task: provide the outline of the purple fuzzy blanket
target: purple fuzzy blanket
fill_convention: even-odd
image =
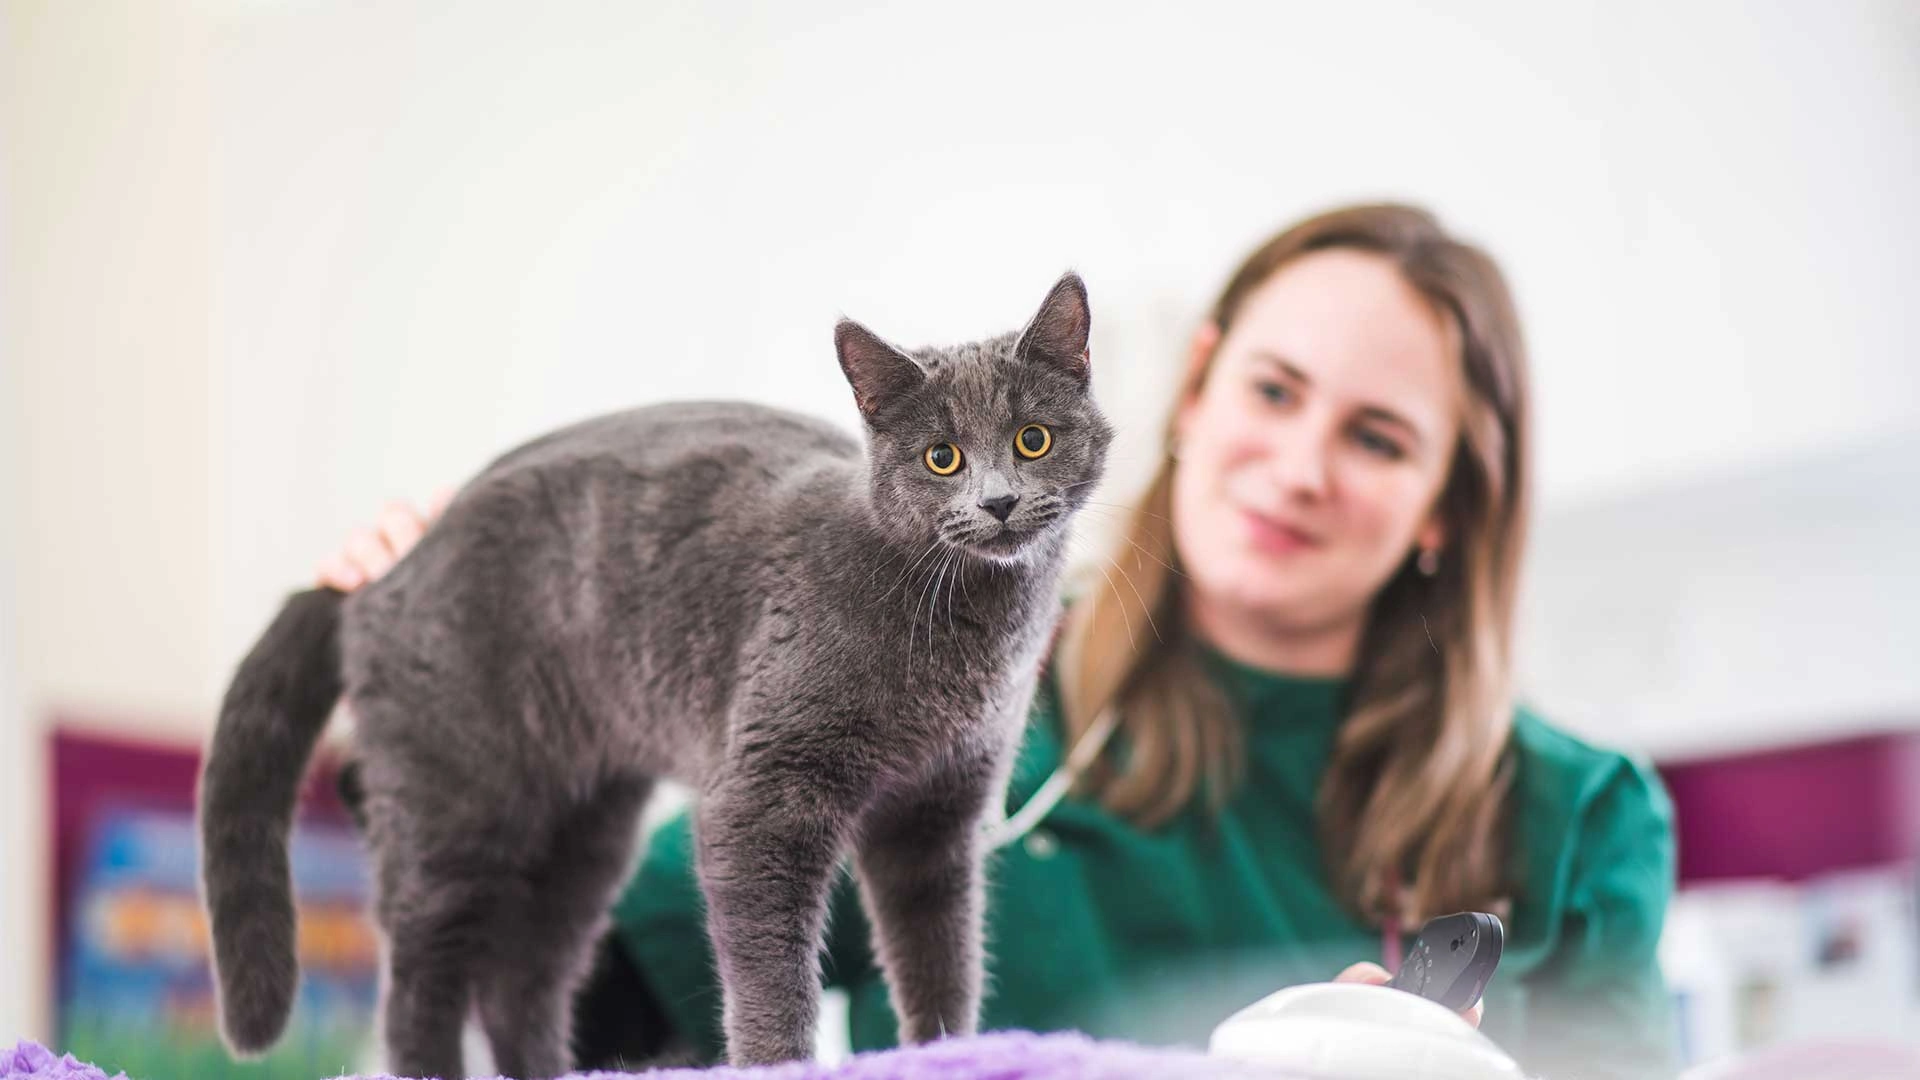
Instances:
[[[38,1043],[23,1041],[11,1050],[0,1050],[0,1080],[51,1080],[56,1077],[65,1080],[108,1080],[105,1073],[96,1067],[79,1061],[69,1055],[57,1057]],[[125,1080],[123,1073],[117,1080]]]
[[[1189,1077],[1207,1080],[1276,1080],[1276,1072],[1209,1058],[1197,1054],[1094,1041],[1081,1036],[1001,1033],[857,1056],[835,1066],[801,1063],[756,1069],[660,1070],[644,1074],[651,1080],[923,1080],[1181,1080]],[[67,1056],[58,1058],[38,1044],[23,1042],[11,1052],[0,1049],[0,1080],[109,1080],[101,1070]],[[578,1074],[577,1080],[614,1080],[630,1074]]]

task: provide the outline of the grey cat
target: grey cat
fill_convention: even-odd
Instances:
[[[387,967],[382,1019],[391,1070],[407,1076],[461,1077],[460,1026],[474,1005],[501,1070],[515,1077],[550,1077],[568,1069],[570,998],[636,852],[637,815],[660,777],[694,788],[698,865],[724,996],[728,1056],[738,1065],[808,1057],[814,1041],[826,899],[841,856],[850,850],[905,1041],[974,1032],[982,987],[983,820],[1001,798],[1052,625],[1070,520],[1100,476],[1112,433],[1090,396],[1089,309],[1082,281],[1066,274],[1021,333],[906,354],[850,320],[836,327],[836,349],[866,429],[866,448],[829,424],[736,402],[660,405],[583,422],[509,452],[469,483],[415,549],[382,579],[350,596],[315,590],[294,595],[241,665],[223,703],[199,789],[204,893],[211,916],[223,1033],[237,1053],[261,1053],[281,1036],[298,982],[286,847],[297,784],[331,708],[343,690],[359,720],[355,740]]]

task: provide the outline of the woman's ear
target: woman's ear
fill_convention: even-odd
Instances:
[[[1190,338],[1179,391],[1179,405],[1175,415],[1173,436],[1176,441],[1184,438],[1189,416],[1196,410],[1208,366],[1217,350],[1222,337],[1221,329],[1209,319],[1203,321]]]

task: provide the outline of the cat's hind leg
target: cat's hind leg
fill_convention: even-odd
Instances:
[[[590,971],[594,945],[607,922],[608,913],[632,867],[640,813],[654,785],[649,778],[635,776],[610,783],[585,804],[558,818],[550,844],[521,871],[507,877],[494,912],[485,959],[475,977],[480,1017],[501,1074],[520,1080],[542,1080],[563,1074],[571,1068],[571,1015],[574,992]]]
[[[382,1015],[388,1070],[399,1076],[450,1079],[465,1077],[459,1035],[469,1007],[474,960],[485,944],[479,932],[492,906],[497,866],[448,852],[425,853],[393,840],[377,851],[378,897],[376,912],[387,939],[387,983]]]

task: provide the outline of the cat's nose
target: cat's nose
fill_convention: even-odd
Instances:
[[[981,499],[978,505],[1003,523],[1007,520],[1019,498],[1017,495],[1009,493]]]

